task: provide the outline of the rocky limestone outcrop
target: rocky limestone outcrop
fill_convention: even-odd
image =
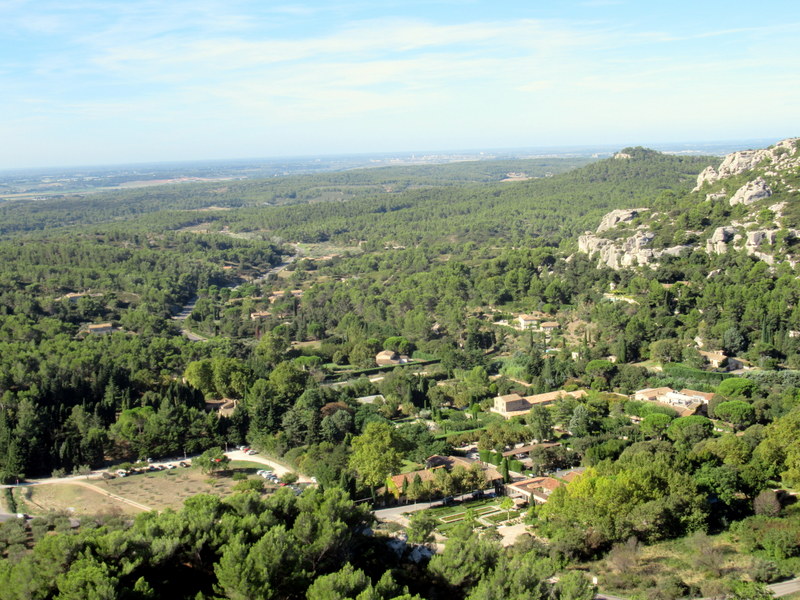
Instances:
[[[698,176],[696,186],[692,191],[695,192],[699,191],[705,183],[712,183],[718,180],[719,176],[717,170],[712,166],[707,166]]]
[[[651,265],[657,263],[658,259],[665,255],[677,256],[683,251],[692,247],[690,246],[677,246],[659,250],[655,250],[648,247],[655,236],[651,231],[639,230],[627,239],[614,241],[598,237],[590,232],[579,237],[578,243],[580,251],[586,253],[591,257],[598,254],[598,266],[605,266],[617,270],[628,267]]]
[[[709,166],[698,175],[697,184],[693,191],[699,191],[705,183],[713,183],[721,179],[742,173],[755,167],[765,161],[769,163],[773,169],[782,170],[800,166],[800,157],[797,152],[799,138],[790,138],[781,141],[767,149],[755,150],[748,150],[731,153],[725,157],[717,170]]]
[[[777,230],[758,230],[754,231],[750,231],[746,233],[745,248],[747,254],[755,257],[765,262],[770,265],[774,264],[775,260],[774,256],[760,251],[759,248],[765,244],[771,245],[775,243],[776,239]]]
[[[772,195],[772,191],[765,181],[761,176],[749,182],[737,190],[734,195],[730,198],[729,202],[732,207],[738,204],[750,205],[761,199],[766,198]]]
[[[787,205],[787,202],[779,202],[774,204],[769,207],[769,210],[775,213],[776,218],[779,218],[783,216],[783,212]]]
[[[727,193],[724,189],[719,192],[714,193],[710,193],[706,195],[706,201],[722,200],[727,198]]]
[[[635,209],[622,209],[614,210],[604,216],[601,221],[596,231],[598,234],[608,230],[614,227],[619,223],[624,222],[630,222],[642,212],[650,210],[646,208],[637,208]]]
[[[706,252],[710,254],[723,254],[727,252],[729,243],[736,240],[736,227],[725,226],[716,228],[713,234],[706,242]]]
[[[745,247],[749,254],[751,249],[754,250],[764,244],[773,245],[777,238],[778,230],[757,230],[755,231],[750,231],[746,233]]]

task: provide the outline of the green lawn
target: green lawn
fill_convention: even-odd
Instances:
[[[427,509],[430,513],[439,518],[446,516],[464,512],[468,509],[475,509],[493,504],[498,503],[498,498],[486,498],[475,500],[449,506],[444,506]]]
[[[255,462],[244,460],[234,460],[229,463],[229,469],[235,470],[250,471],[254,473],[259,470],[263,469],[270,470],[270,466]]]
[[[424,466],[418,463],[411,461],[407,460],[403,460],[403,464],[402,464],[400,472],[401,474],[408,473],[424,469]]]
[[[514,510],[509,511],[503,510],[499,513],[486,517],[487,520],[495,524],[498,524],[506,521],[515,519],[522,515],[526,511]]]

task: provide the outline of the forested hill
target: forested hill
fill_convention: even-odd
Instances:
[[[737,151],[706,167],[698,177],[695,187],[690,191],[663,193],[653,205],[631,203],[602,221],[595,234],[583,235],[579,241],[581,249],[593,255],[599,254],[600,262],[613,268],[654,264],[663,255],[684,255],[697,251],[713,255],[721,255],[740,250],[772,265],[783,262],[798,263],[798,241],[800,234],[800,138],[789,138],[765,149]],[[642,207],[653,207],[650,211],[638,210]]]
[[[271,210],[248,209],[219,217],[220,221],[239,231],[265,230],[288,239],[311,242],[329,240],[344,243],[362,240],[389,240],[404,244],[439,241],[445,239],[462,242],[519,244],[540,236],[558,237],[571,235],[595,223],[605,211],[635,203],[648,206],[656,202],[661,194],[671,191],[689,191],[698,172],[709,162],[708,158],[672,156],[651,152],[628,159],[611,159],[599,161],[554,177],[515,183],[413,190],[400,194],[373,194],[344,203],[310,203],[304,206],[282,207]]]
[[[536,178],[555,175],[586,164],[590,160],[585,158],[538,159],[495,161],[472,161],[453,164],[360,169],[331,173],[208,183],[193,183],[102,192],[85,195],[68,195],[35,201],[23,200],[0,202],[0,234],[7,235],[16,232],[24,232],[132,219],[142,215],[161,213],[161,225],[174,224],[190,225],[204,219],[206,215],[194,212],[211,207],[229,209],[247,206],[268,207],[312,202],[345,201],[370,195],[387,196],[399,194],[410,189],[451,187],[472,184],[491,184],[505,179],[509,173]],[[163,211],[179,211],[167,218]]]

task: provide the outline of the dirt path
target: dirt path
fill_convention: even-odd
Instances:
[[[146,512],[154,510],[153,508],[148,506],[112,493],[94,485],[84,480],[74,480],[65,483],[68,483],[86,488],[117,501],[127,504]]]

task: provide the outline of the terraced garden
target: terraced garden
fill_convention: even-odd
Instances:
[[[474,500],[448,506],[444,506],[426,509],[441,522],[437,527],[438,532],[445,535],[457,524],[467,519],[474,519],[479,527],[489,528],[497,526],[507,521],[516,519],[524,514],[524,510],[507,510],[500,507],[501,498],[492,498]]]

